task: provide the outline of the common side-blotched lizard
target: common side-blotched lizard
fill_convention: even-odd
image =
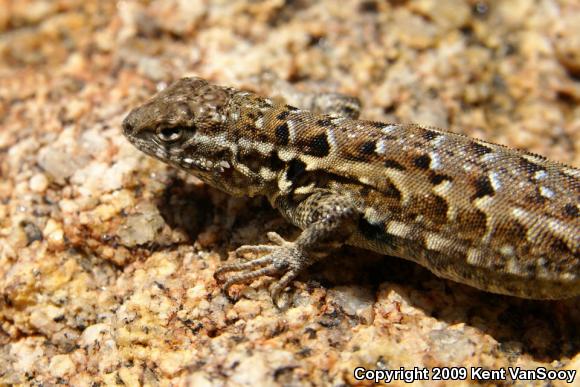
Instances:
[[[264,255],[253,260],[221,266],[215,277],[223,281],[226,273],[233,273],[225,282],[225,288],[266,275],[282,276],[272,287],[272,297],[277,300],[281,292],[300,272],[344,243],[417,262],[440,276],[492,292],[536,299],[557,299],[580,295],[580,170],[535,155],[433,128],[356,120],[356,106],[343,105],[346,115],[313,113],[245,91],[213,85],[200,78],[184,78],[164,90],[148,102],[132,111],[123,122],[123,133],[137,148],[152,156],[195,175],[208,184],[233,195],[264,195],[289,221],[304,230],[294,242],[287,242],[276,233],[267,233],[274,245],[242,246],[236,251],[238,255],[255,253]]]

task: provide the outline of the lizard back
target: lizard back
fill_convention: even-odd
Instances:
[[[363,215],[358,232],[353,237],[352,244],[415,261],[444,277],[469,283],[474,286],[498,292],[543,298],[550,298],[565,294],[577,294],[580,290],[580,171],[535,155],[440,130],[413,125],[404,125],[354,120],[290,111],[284,122],[266,116],[264,129],[270,133],[270,141],[278,143],[280,157],[293,166],[292,178],[282,175],[281,180],[292,180],[291,184],[279,184],[301,192],[306,187],[327,188],[342,192],[351,192]],[[280,135],[280,125],[295,133],[287,135],[291,142]]]

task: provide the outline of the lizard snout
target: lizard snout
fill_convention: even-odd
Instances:
[[[122,128],[124,136],[129,136],[133,134],[134,130],[134,125],[131,115],[132,117],[132,112],[123,120],[122,124]]]

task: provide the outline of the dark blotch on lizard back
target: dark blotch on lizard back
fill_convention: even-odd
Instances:
[[[367,141],[362,144],[360,148],[360,153],[364,155],[369,155],[373,154],[376,146],[375,141]]]
[[[473,199],[482,198],[480,197],[488,196],[492,196],[496,193],[495,192],[491,183],[488,176],[480,176],[480,177],[476,179],[474,183],[475,185],[476,191],[473,197]]]
[[[324,118],[326,119],[321,119],[316,122],[319,126],[324,127],[328,127],[332,125],[332,123],[330,119],[328,118]]]
[[[263,131],[259,131],[261,132],[258,132],[256,137],[257,137],[258,140],[264,143],[267,143],[271,141],[268,135],[268,134]]]
[[[483,212],[475,208],[469,209],[458,209],[454,222],[461,226],[459,228],[459,232],[458,236],[461,238],[481,238],[486,234],[487,219],[487,215]]]
[[[330,149],[330,145],[329,145],[327,137],[325,133],[322,133],[312,137],[305,145],[304,153],[312,156],[319,157],[324,157],[328,156]]]
[[[277,119],[282,121],[286,120],[288,116],[291,113],[287,110],[284,110],[277,115]]]
[[[406,168],[398,162],[394,160],[390,159],[388,159],[384,161],[384,165],[385,167],[402,171],[406,170]]]
[[[441,224],[441,226],[447,224],[447,212],[449,207],[445,199],[437,195],[429,194],[430,195],[418,196],[413,196],[409,205],[417,215],[421,214],[426,217],[427,220],[432,222],[434,228]]]
[[[571,204],[573,203],[569,203],[564,206],[564,214],[568,217],[575,219],[580,215],[579,212],[577,205]]]
[[[543,166],[533,163],[529,161],[524,158],[520,158],[520,163],[524,170],[525,170],[530,173],[534,173],[536,172],[545,170]]]
[[[288,145],[289,141],[289,128],[287,122],[284,122],[276,127],[275,131],[276,139],[278,144],[283,146]]]
[[[448,176],[449,175],[433,173],[432,177],[431,175],[430,178],[430,182],[435,185],[437,185],[443,182],[444,181],[451,181],[453,180],[452,177]]]
[[[487,146],[474,142],[473,141],[470,145],[472,149],[476,154],[481,156],[482,155],[492,152],[492,149]]]
[[[542,195],[539,187],[535,188],[535,192],[529,195],[527,195],[527,201],[531,203],[535,203],[541,205],[545,203],[547,199],[543,196]]]
[[[441,134],[431,130],[425,130],[423,134],[424,138],[428,141],[430,141],[440,136],[441,136]]]
[[[371,188],[365,185],[360,191],[360,195],[364,198],[367,198],[369,195],[371,191]]]
[[[449,206],[448,207],[447,201],[443,198],[437,195],[430,195],[428,200],[429,204],[429,210],[435,215],[441,219],[440,224],[445,223]]]
[[[415,166],[416,166],[421,169],[428,169],[431,161],[431,158],[427,155],[422,155],[415,158],[414,161]]]
[[[401,200],[402,195],[400,190],[389,180],[388,179],[385,183],[385,187],[381,190],[382,194],[386,196],[387,197],[393,198],[397,200]]]

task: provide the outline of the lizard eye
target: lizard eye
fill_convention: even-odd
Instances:
[[[162,128],[157,131],[157,136],[161,141],[166,142],[172,142],[177,140],[182,137],[183,131],[181,128],[177,127],[164,127],[166,128]]]

